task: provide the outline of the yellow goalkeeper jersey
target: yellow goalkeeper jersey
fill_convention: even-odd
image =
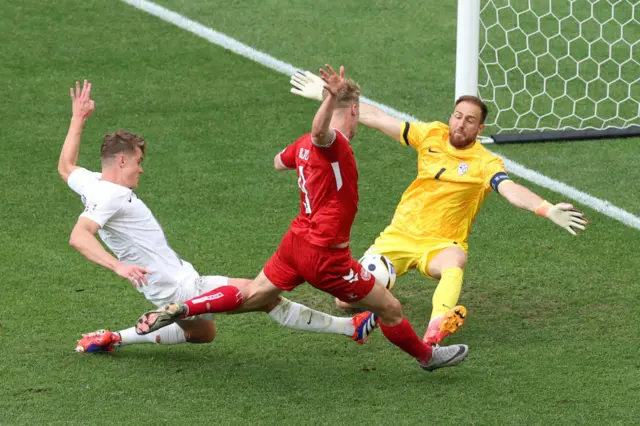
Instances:
[[[478,142],[467,149],[459,150],[449,144],[449,127],[442,122],[420,123],[405,122],[402,126],[401,143],[415,148],[418,154],[418,176],[404,193],[394,215],[391,226],[402,232],[417,237],[438,237],[452,240],[466,247],[472,224],[484,200],[492,188],[496,190],[499,184],[509,178],[504,169],[503,161],[488,151]]]

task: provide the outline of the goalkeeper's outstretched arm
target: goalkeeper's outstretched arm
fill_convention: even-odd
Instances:
[[[384,112],[378,108],[372,105],[364,103],[360,103],[360,113],[359,122],[366,126],[380,131],[384,133],[398,141],[401,141],[402,126],[403,122],[400,120]]]
[[[498,187],[498,192],[513,205],[519,208],[531,211],[539,215],[547,218],[573,235],[577,235],[577,231],[585,230],[588,222],[584,217],[584,213],[575,209],[570,203],[559,203],[555,205],[548,202],[527,188],[512,181],[508,180],[501,183]]]
[[[367,126],[383,132],[398,141],[401,141],[402,121],[389,115],[373,105],[362,103],[360,105],[360,115],[359,122]],[[321,77],[307,71],[304,72],[300,71],[292,75],[290,81],[291,87],[290,92],[296,95],[321,102],[323,99],[323,91],[325,84]]]

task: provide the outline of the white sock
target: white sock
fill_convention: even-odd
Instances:
[[[124,346],[132,344],[150,344],[157,343],[163,345],[173,345],[187,342],[183,330],[179,327],[177,323],[175,323],[156,331],[145,335],[138,335],[135,330],[135,326],[118,332],[121,338],[121,345]]]
[[[282,297],[281,302],[271,311],[268,313],[271,318],[278,323],[286,327],[306,331],[326,333],[342,334],[351,337],[355,330],[350,318],[336,317],[312,309],[308,307]]]

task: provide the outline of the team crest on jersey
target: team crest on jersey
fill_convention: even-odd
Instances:
[[[469,167],[469,165],[465,162],[461,162],[458,167],[458,174],[462,176],[463,175],[468,171]]]

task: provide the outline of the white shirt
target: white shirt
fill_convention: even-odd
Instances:
[[[99,236],[121,262],[148,268],[152,273],[147,275],[148,285],[139,287],[139,291],[144,293],[147,298],[159,299],[171,296],[182,281],[187,278],[196,277],[197,273],[191,264],[181,259],[171,248],[160,225],[150,210],[135,194],[131,189],[101,179],[101,173],[95,173],[83,168],[77,168],[69,175],[68,184],[82,199],[85,209],[79,217],[85,217],[100,225]]]

